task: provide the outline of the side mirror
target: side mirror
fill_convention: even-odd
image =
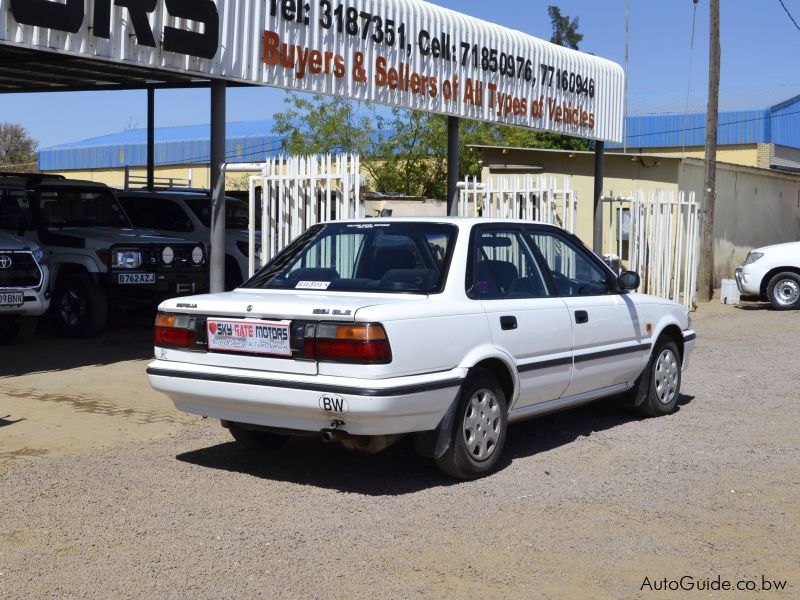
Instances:
[[[641,285],[641,279],[638,273],[631,271],[625,271],[618,278],[618,286],[621,291],[636,291]]]

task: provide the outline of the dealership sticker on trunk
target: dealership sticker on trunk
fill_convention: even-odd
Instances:
[[[214,319],[208,319],[207,324],[208,350],[282,356],[291,356],[289,323],[260,321],[233,321]]]

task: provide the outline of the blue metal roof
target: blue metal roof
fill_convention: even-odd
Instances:
[[[39,169],[48,171],[117,168],[128,166],[141,167],[147,165],[146,129],[136,129],[52,147],[38,151]],[[210,129],[208,125],[161,128],[155,129],[155,165],[195,165],[208,163],[210,155]],[[227,124],[226,157],[227,162],[258,162],[269,156],[279,154],[282,138],[272,134],[273,122],[268,120],[259,121],[235,122]]]
[[[771,143],[800,149],[800,96],[796,96],[780,104],[762,109],[729,111],[720,112],[718,120],[718,145],[736,145],[760,143]],[[705,142],[706,126],[706,113],[696,112],[692,113],[650,114],[631,116],[627,118],[627,147],[633,149],[640,148],[694,146],[703,146]],[[609,148],[620,148],[623,144],[609,144]]]

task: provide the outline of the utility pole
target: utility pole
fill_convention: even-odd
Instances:
[[[704,194],[701,249],[698,282],[698,297],[700,301],[710,301],[713,295],[714,283],[714,217],[716,193],[716,162],[720,69],[720,57],[721,53],[720,42],[719,0],[710,0],[710,40],[709,63],[709,90],[706,133]]]

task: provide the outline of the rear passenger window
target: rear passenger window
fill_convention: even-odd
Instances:
[[[474,246],[475,253],[472,274],[471,290],[474,297],[481,300],[504,299],[537,298],[549,296],[544,276],[527,242],[521,232],[504,230],[484,230],[477,234]]]

